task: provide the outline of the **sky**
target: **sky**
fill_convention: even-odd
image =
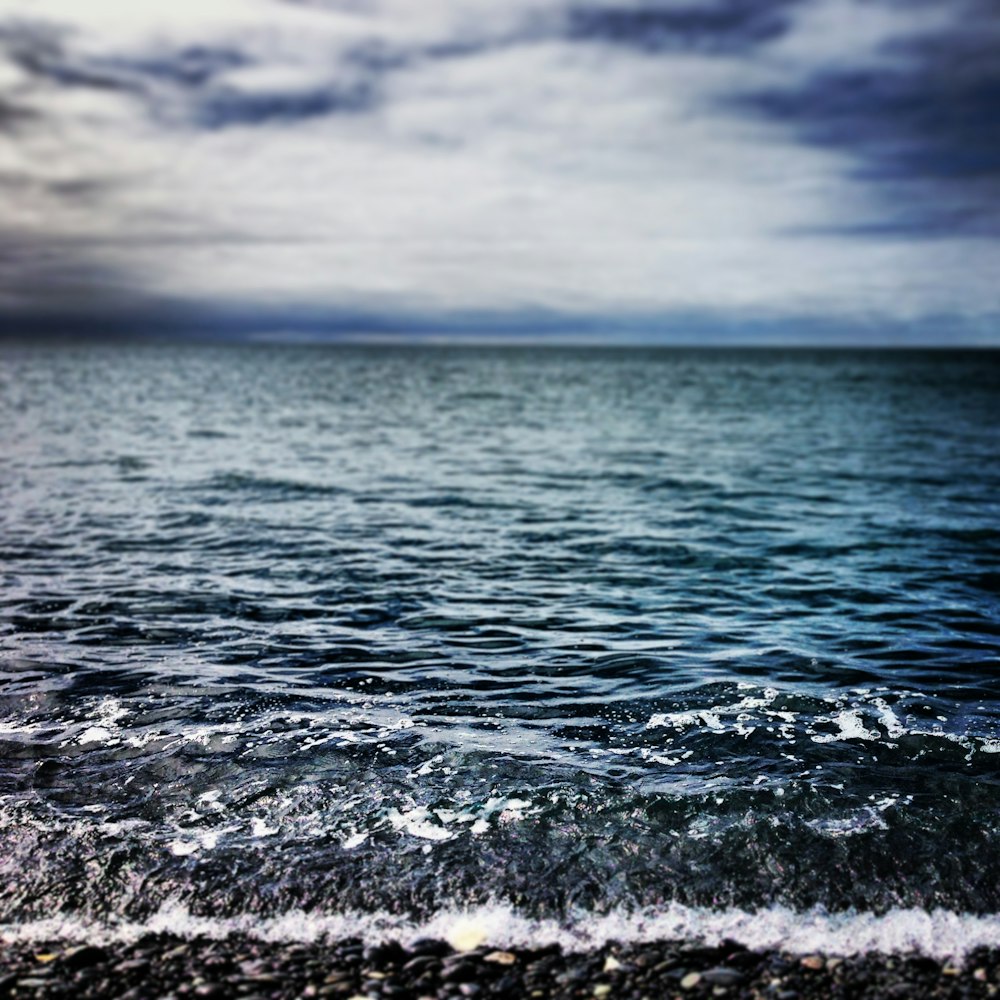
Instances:
[[[1000,16],[994,0],[86,0],[0,0],[0,331],[106,328],[309,338],[361,334],[579,335],[608,339],[802,339],[1000,344]]]

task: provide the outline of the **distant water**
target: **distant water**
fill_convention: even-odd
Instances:
[[[235,926],[291,935],[442,923],[467,906],[494,936],[737,934],[768,941],[812,929],[802,947],[941,946],[942,939],[1000,941],[1000,355],[987,353],[715,352],[555,349],[405,349],[83,345],[49,348],[5,345],[0,354],[0,921],[13,934],[40,927]]]

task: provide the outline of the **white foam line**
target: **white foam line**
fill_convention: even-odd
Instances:
[[[569,952],[587,951],[610,942],[643,943],[664,940],[698,941],[712,945],[728,938],[753,949],[777,949],[796,954],[820,953],[845,956],[867,953],[919,953],[941,959],[960,960],[975,947],[1000,947],[1000,914],[980,916],[943,910],[895,909],[883,914],[860,912],[828,913],[820,908],[802,912],[777,905],[754,912],[738,909],[717,910],[672,904],[659,910],[613,911],[607,914],[579,914],[565,923],[528,918],[504,903],[444,910],[419,923],[394,914],[353,912],[318,914],[295,911],[264,919],[251,914],[225,919],[192,915],[184,906],[172,903],[144,922],[123,921],[104,923],[73,917],[57,917],[16,924],[0,925],[0,938],[10,943],[62,939],[106,943],[135,940],[145,934],[165,932],[218,939],[239,933],[271,941],[305,941],[358,937],[370,943],[394,939],[406,943],[425,937],[446,939],[459,949],[488,945],[498,947],[540,947],[556,943]]]

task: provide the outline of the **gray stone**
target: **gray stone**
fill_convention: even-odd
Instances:
[[[216,983],[202,983],[193,990],[194,996],[211,1000],[222,997],[226,992],[223,986]]]
[[[66,952],[61,959],[63,966],[69,969],[76,970],[85,968],[106,962],[108,958],[107,952],[102,948],[89,945],[85,945]]]
[[[728,967],[716,967],[707,970],[701,974],[703,980],[712,985],[728,987],[734,986],[740,984],[744,978],[743,974],[736,970]]]
[[[470,963],[460,963],[452,965],[446,966],[442,971],[441,977],[443,981],[454,983],[465,983],[470,982],[477,978],[478,972],[476,966]]]
[[[419,973],[440,966],[440,959],[433,955],[426,954],[424,955],[419,955],[407,961],[403,967],[404,971]]]

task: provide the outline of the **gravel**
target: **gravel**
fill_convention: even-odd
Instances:
[[[584,1000],[659,1000],[663,998],[755,998],[759,1000],[807,1000],[813,998],[995,997],[1000,987],[1000,952],[975,951],[963,965],[951,965],[921,956],[871,955],[849,958],[750,951],[733,942],[711,947],[666,942],[638,945],[611,944],[595,951],[567,954],[555,947],[498,950],[489,947],[456,954],[443,942],[421,940],[408,949],[394,943],[365,948],[359,940],[285,944],[237,936],[218,940],[157,934],[132,942],[101,946],[62,942],[0,943],[0,997],[149,1000],[331,998],[338,1000],[437,1000],[500,997],[534,1000],[575,997]]]

